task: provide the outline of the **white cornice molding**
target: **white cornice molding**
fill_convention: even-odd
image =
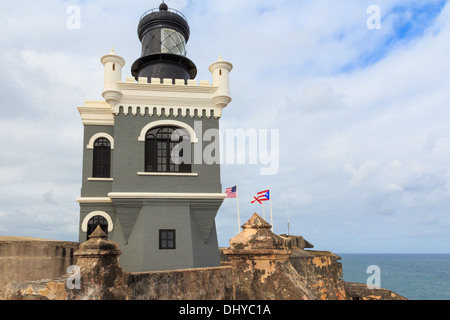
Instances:
[[[227,196],[227,194],[217,193],[139,193],[117,192],[112,192],[107,195],[112,199],[193,199],[193,200],[197,199],[202,200],[202,199],[224,200]]]
[[[79,106],[78,110],[81,116],[82,122],[85,125],[107,125],[109,126],[114,125],[114,118],[111,106],[107,102],[103,101],[85,101],[84,106]]]
[[[107,197],[80,197],[75,200],[79,203],[88,203],[86,204],[93,203],[112,203],[111,198]]]
[[[187,84],[184,84],[184,80],[176,80],[175,84],[172,84],[172,79],[164,79],[165,83],[160,84],[160,79],[151,79],[151,83],[147,83],[146,78],[139,82],[122,82],[117,84],[122,94],[119,102],[113,106],[113,113],[117,115],[121,113],[128,116],[130,107],[133,115],[140,113],[141,117],[147,114],[150,116],[164,116],[168,117],[172,115],[176,117],[180,116],[185,117],[189,114],[190,117],[203,117],[210,118],[212,113],[215,118],[220,118],[222,115],[222,109],[227,106],[222,103],[217,104],[215,99],[219,93],[219,87],[210,85],[208,81],[200,81],[198,85],[195,80],[189,80]]]
[[[198,85],[195,80],[189,80],[187,84],[179,80],[174,84],[167,82],[162,84],[155,82],[160,79],[152,79],[153,83],[139,82],[118,82],[117,86],[120,93],[117,97],[117,101],[111,106],[107,101],[85,101],[85,106],[79,106],[78,110],[81,116],[83,125],[114,125],[114,115],[118,115],[122,112],[125,116],[130,114],[130,108],[133,115],[165,117],[173,116],[176,117],[188,117],[209,118],[213,117],[217,119],[221,118],[223,108],[225,108],[231,100],[231,98],[224,99],[219,93],[219,87],[210,85],[208,81],[200,81]]]
[[[117,105],[118,106],[136,105],[160,107],[204,107],[206,108],[214,106],[214,97],[210,97],[206,98],[190,96],[160,96],[138,95],[132,94],[134,95],[124,95]],[[113,109],[117,111],[117,107]]]
[[[219,88],[215,86],[209,85],[209,81],[201,81],[199,86],[195,80],[191,81],[188,81],[188,84],[184,84],[184,79],[182,84],[172,84],[172,79],[165,79],[171,81],[164,83],[159,83],[160,79],[151,79],[154,81],[158,81],[158,83],[136,82],[121,82],[116,85],[123,91],[137,91],[154,92],[177,93],[189,93],[187,94],[195,93],[214,94]]]
[[[203,107],[173,106],[159,106],[153,105],[149,106],[144,104],[128,104],[124,105],[120,104],[115,107],[114,114],[118,115],[122,113],[127,116],[131,113],[135,117],[138,113],[141,117],[147,115],[151,117],[167,117],[171,116],[184,118],[188,116],[192,118],[196,117],[201,118],[205,117],[210,119],[212,114],[215,119],[221,118],[222,114],[221,108],[215,106]]]

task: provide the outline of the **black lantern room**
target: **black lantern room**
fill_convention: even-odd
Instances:
[[[138,81],[138,77],[155,78],[185,79],[186,80],[195,78],[197,74],[197,69],[194,63],[186,57],[186,45],[189,39],[190,33],[190,29],[187,21],[183,14],[175,10],[168,8],[167,4],[162,3],[158,9],[154,9],[147,12],[141,17],[138,27],[138,35],[142,45],[142,56],[132,66],[132,74]]]

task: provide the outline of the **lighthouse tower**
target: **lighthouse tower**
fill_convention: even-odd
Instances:
[[[208,129],[218,129],[222,111],[231,101],[229,86],[229,74],[232,69],[232,64],[220,58],[209,67],[212,77],[212,83],[207,80],[196,81],[197,67],[186,55],[186,46],[190,36],[190,30],[186,18],[179,12],[169,8],[163,3],[159,8],[148,11],[141,17],[138,27],[138,36],[142,44],[142,54],[131,66],[132,77],[122,80],[122,70],[126,62],[113,50],[101,58],[104,69],[104,87],[101,101],[86,100],[83,106],[78,107],[84,127],[83,175],[81,194],[78,200],[80,207],[80,220],[79,241],[84,243],[99,224],[108,235],[110,239],[118,243],[123,253],[119,262],[126,271],[131,272],[219,266],[220,262],[215,220],[218,210],[226,196],[222,191],[220,175],[220,164],[204,160],[202,156],[207,146],[201,138]]]

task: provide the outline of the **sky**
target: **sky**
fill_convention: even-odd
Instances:
[[[208,68],[220,55],[234,66],[230,76],[232,101],[224,111],[220,122],[221,130],[266,130],[279,136],[269,148],[280,164],[274,175],[262,175],[261,170],[266,164],[261,157],[257,164],[223,164],[221,169],[222,189],[238,185],[241,225],[256,212],[273,223],[274,233],[288,233],[302,236],[318,249],[341,253],[450,253],[450,60],[450,3],[440,0],[279,0],[275,1],[259,0],[168,0],[169,7],[179,10],[187,17],[191,30],[187,56],[196,63],[198,70],[197,80],[213,80]],[[73,241],[78,241],[79,204],[75,201],[80,194],[81,183],[83,126],[77,108],[87,100],[102,100],[103,67],[99,59],[114,47],[115,52],[127,61],[122,77],[131,76],[130,67],[142,52],[136,30],[139,19],[146,10],[159,7],[160,2],[155,0],[138,1],[99,0],[93,1],[20,0],[0,2],[0,144],[0,235],[33,237]],[[236,199],[225,199],[216,219],[219,246],[226,246],[239,230]],[[266,189],[271,189],[272,219],[268,205],[250,204],[254,195]]]

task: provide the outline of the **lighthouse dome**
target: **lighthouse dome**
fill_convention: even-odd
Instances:
[[[186,57],[187,53],[186,46],[190,36],[190,29],[186,17],[180,12],[170,8],[163,2],[158,9],[153,9],[146,12],[141,18],[138,25],[138,37],[142,44],[142,50],[141,57],[132,65],[132,74],[137,80],[139,77],[156,78],[187,79],[194,79],[197,73],[197,69],[194,63]]]

